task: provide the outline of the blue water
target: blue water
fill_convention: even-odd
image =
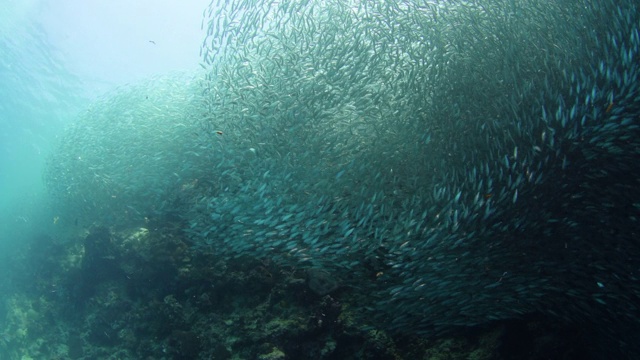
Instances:
[[[46,231],[54,216],[43,198],[42,169],[46,157],[67,124],[93,100],[116,86],[137,81],[153,75],[173,70],[193,68],[199,63],[198,48],[201,41],[200,26],[201,12],[209,2],[194,1],[187,5],[170,2],[159,8],[151,1],[139,1],[132,5],[125,1],[97,1],[85,4],[75,1],[28,1],[10,0],[4,2],[0,14],[0,119],[0,247],[5,248],[34,231]]]
[[[82,90],[81,81],[69,71],[47,39],[47,34],[40,24],[25,18],[24,21],[5,24],[0,35],[0,108],[0,242],[4,255],[9,254],[7,250],[35,232],[46,229],[48,214],[47,204],[43,197],[43,188],[41,180],[41,170],[48,152],[68,121],[88,102]]]

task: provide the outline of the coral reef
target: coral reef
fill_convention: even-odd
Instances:
[[[116,232],[103,227],[94,227],[84,236],[57,246],[60,250],[52,253],[44,246],[30,246],[24,258],[14,259],[18,264],[35,265],[45,260],[42,271],[28,276],[41,281],[56,279],[56,287],[44,286],[39,282],[25,282],[14,291],[6,305],[8,315],[0,331],[0,356],[9,359],[314,359],[514,359],[500,354],[529,340],[519,359],[538,359],[575,353],[577,348],[550,340],[549,324],[540,321],[501,323],[454,337],[431,340],[418,336],[394,335],[370,322],[359,307],[357,293],[348,288],[335,289],[330,295],[320,295],[306,282],[307,273],[296,269],[279,267],[265,260],[250,259],[220,260],[213,254],[204,254],[189,246],[190,240],[174,228],[137,228]],[[95,269],[98,264],[110,269],[87,277],[86,269]],[[97,257],[86,246],[104,249],[106,257]],[[68,258],[81,259],[61,268]],[[566,329],[556,323],[558,333]],[[92,280],[90,292],[85,280]],[[43,239],[34,239],[34,243],[41,243]]]

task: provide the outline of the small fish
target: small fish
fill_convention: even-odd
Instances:
[[[606,114],[607,112],[607,114],[611,111],[614,104],[613,102],[610,102],[605,111]]]
[[[149,40],[148,42],[154,45],[156,45],[156,42],[152,40]]]

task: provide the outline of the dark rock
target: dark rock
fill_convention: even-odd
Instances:
[[[323,270],[315,269],[311,269],[307,271],[307,283],[310,289],[318,295],[323,296],[328,294],[336,290],[340,285],[336,278],[332,276],[329,272]]]

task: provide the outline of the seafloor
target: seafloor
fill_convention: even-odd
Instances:
[[[585,359],[589,356],[580,352],[585,337],[580,330],[533,315],[527,318],[493,323],[483,328],[463,329],[446,337],[433,337],[426,334],[387,333],[377,324],[370,322],[367,310],[359,307],[359,289],[341,287],[339,281],[322,273],[309,273],[293,268],[279,268],[267,259],[223,259],[214,254],[193,251],[179,224],[168,221],[123,231],[114,231],[104,227],[78,230],[74,235],[55,237],[43,235],[33,239],[11,263],[11,288],[5,304],[7,312],[0,338],[0,359],[356,359]]]

